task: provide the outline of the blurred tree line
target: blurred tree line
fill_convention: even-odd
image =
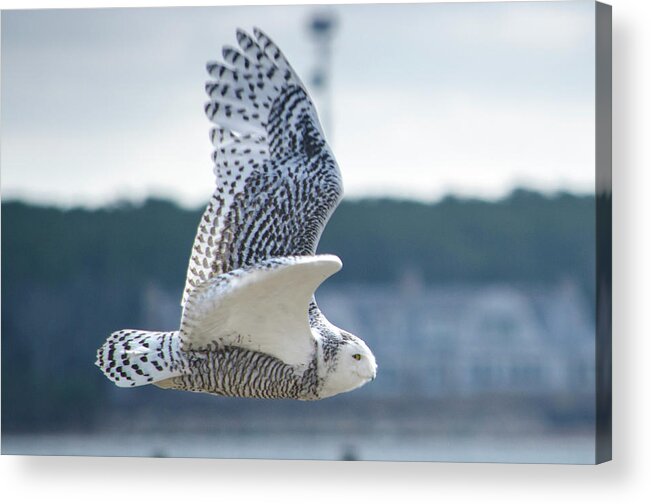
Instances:
[[[2,428],[12,430],[58,429],[65,427],[80,429],[91,426],[96,414],[106,406],[108,383],[94,366],[95,350],[112,330],[142,325],[143,287],[153,284],[181,295],[191,245],[202,209],[185,210],[168,201],[149,199],[141,205],[120,204],[96,210],[43,207],[17,202],[2,203]],[[449,197],[433,204],[385,199],[343,201],[322,235],[319,251],[340,255],[345,269],[327,282],[343,284],[357,282],[397,282],[406,271],[414,272],[426,283],[492,282],[553,283],[568,277],[578,280],[589,300],[595,298],[595,197],[561,193],[550,196],[518,189],[497,202]]]

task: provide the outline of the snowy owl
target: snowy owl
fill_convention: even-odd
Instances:
[[[208,62],[207,69],[211,78],[205,86],[210,99],[204,110],[215,126],[211,131],[216,188],[201,219],[191,253],[182,300],[182,313],[179,331],[167,332],[124,330],[113,333],[98,351],[96,363],[108,378],[121,388],[152,384],[162,387],[227,396],[316,400],[353,390],[375,378],[377,367],[373,353],[361,339],[331,324],[317,307],[313,295],[319,285],[343,266],[337,256],[314,255],[322,230],[343,195],[339,168],[325,139],[314,106],[300,80],[277,46],[261,30],[253,29],[255,38],[237,29],[238,50],[225,45],[222,52],[226,63]]]

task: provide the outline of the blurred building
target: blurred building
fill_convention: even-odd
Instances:
[[[409,281],[400,287],[354,286],[339,290],[325,290],[317,295],[320,305],[331,321],[358,334],[370,344],[376,354],[379,366],[377,385],[364,390],[367,394],[426,397],[465,396],[490,393],[505,394],[590,394],[594,389],[594,327],[577,285],[569,282],[550,288],[521,287],[501,285],[470,285],[439,287],[417,287]]]

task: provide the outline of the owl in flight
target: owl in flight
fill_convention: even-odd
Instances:
[[[190,259],[182,301],[182,313],[179,331],[155,332],[128,329],[114,332],[98,350],[96,363],[108,378],[121,388],[148,385],[227,396],[316,400],[352,390],[375,378],[377,367],[373,353],[361,339],[331,324],[320,311],[312,295],[323,281],[343,266],[339,258],[332,255],[314,255],[322,230],[343,195],[340,171],[325,138],[314,106],[302,83],[277,46],[261,30],[253,29],[254,38],[238,29],[239,48],[223,47],[224,63],[211,62],[206,65],[211,78],[205,86],[210,99],[204,110],[215,127],[210,132],[217,185],[199,224]]]

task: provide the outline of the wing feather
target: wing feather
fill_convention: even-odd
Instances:
[[[323,228],[342,195],[341,179],[338,167],[324,137],[316,110],[303,85],[283,54],[267,35],[256,28],[253,37],[241,30],[236,31],[239,49],[227,46],[223,50],[224,62],[208,62],[207,69],[211,78],[205,86],[210,101],[205,106],[206,115],[215,125],[209,134],[214,148],[213,156],[216,187],[199,224],[189,263],[182,304],[186,302],[191,291],[212,277],[274,257],[314,254]]]
[[[286,257],[270,259],[257,264],[216,276],[194,289],[188,299],[181,322],[180,334],[182,351],[201,351],[225,345],[235,346],[266,353],[294,366],[307,365],[314,353],[315,339],[311,331],[308,316],[308,306],[317,287],[328,277],[341,268],[341,261],[336,256],[329,255]]]

